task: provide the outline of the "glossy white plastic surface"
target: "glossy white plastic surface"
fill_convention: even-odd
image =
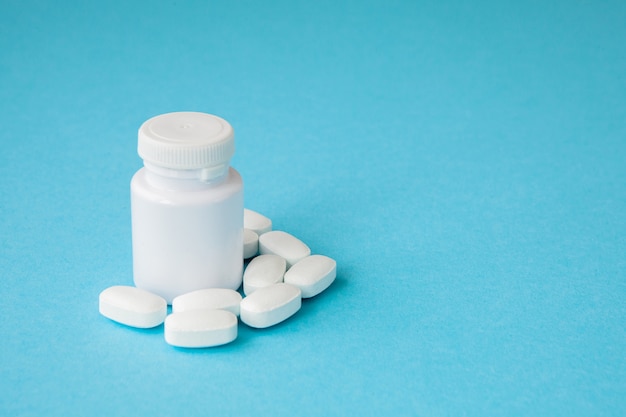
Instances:
[[[225,178],[216,183],[204,183],[197,180],[165,178],[154,174],[143,168],[132,178],[131,191],[133,261],[134,280],[137,287],[159,294],[170,303],[174,297],[192,291],[205,288],[225,288],[236,289],[241,285],[243,268],[243,187],[241,177],[232,167]]]
[[[167,169],[180,171],[175,175],[179,177],[193,174],[199,179],[205,181],[222,176],[226,173],[231,158],[235,152],[234,131],[228,122],[217,116],[199,112],[172,112],[153,117],[143,123],[138,132],[138,153],[145,163]]]
[[[242,297],[237,291],[230,289],[212,288],[195,291],[181,295],[173,299],[172,304],[172,312],[178,312],[202,309],[219,309],[229,311],[237,316],[239,315],[240,304]]]
[[[329,287],[336,278],[336,261],[324,255],[311,255],[301,260],[292,266],[284,275],[284,282],[299,287],[302,293],[302,298],[309,298],[317,295]]]
[[[277,255],[269,254],[260,255],[255,258],[249,263],[244,272],[243,279],[243,289],[245,294],[249,295],[260,288],[266,287],[278,283],[283,282],[283,277],[286,270],[286,263],[285,259]]]
[[[167,303],[163,298],[144,290],[129,286],[112,286],[101,292],[99,296],[99,311],[104,316],[119,323],[138,328],[150,328],[155,327],[161,324],[165,318],[167,311]]]
[[[235,315],[228,311],[224,310],[190,310],[171,314],[165,319],[164,332],[164,336],[167,343],[173,346],[191,348],[198,348],[218,346],[231,342],[237,338],[237,319]]]
[[[296,313],[301,307],[301,292],[297,287],[287,284],[280,283],[259,289],[243,299],[240,306],[240,317],[242,321],[250,327],[261,328],[269,327],[277,324],[287,319]]]
[[[290,234],[283,231],[270,231],[259,236],[259,254],[274,254],[283,257],[287,262],[287,268],[291,267],[294,264],[305,257],[311,254],[310,248],[300,240]]]

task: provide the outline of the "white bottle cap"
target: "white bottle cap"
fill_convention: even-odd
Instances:
[[[220,176],[227,171],[230,160],[234,153],[234,131],[228,122],[216,116],[198,112],[175,112],[156,116],[143,123],[138,132],[138,154],[148,165],[175,170],[197,170],[201,179],[206,180]]]

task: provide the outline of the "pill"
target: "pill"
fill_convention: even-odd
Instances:
[[[263,234],[272,230],[272,222],[270,219],[259,213],[248,209],[244,209],[244,227],[253,231],[259,236]]]
[[[283,321],[295,314],[301,308],[301,292],[299,288],[288,284],[280,283],[258,289],[243,299],[240,306],[240,316],[242,321],[250,327],[261,328],[270,327]]]
[[[247,267],[243,275],[243,289],[245,294],[249,295],[258,289],[263,287],[282,282],[286,269],[286,260],[278,255],[268,254],[258,256],[251,261]]]
[[[284,275],[284,282],[297,287],[302,291],[302,298],[309,298],[319,294],[331,285],[336,276],[336,261],[324,255],[311,255],[301,260],[292,266]]]
[[[165,319],[164,330],[164,336],[167,343],[171,345],[179,347],[194,348],[209,347],[221,345],[231,342],[237,338],[237,317],[229,311],[223,310],[216,310],[205,309],[201,310],[192,310],[172,313]]]
[[[258,251],[258,242],[259,236],[253,231],[249,229],[244,228],[243,239],[244,248],[243,253],[243,258],[248,259],[253,257],[257,255]]]
[[[215,288],[197,290],[181,295],[173,299],[172,304],[172,312],[179,312],[202,309],[217,309],[229,311],[237,316],[239,315],[239,307],[242,297],[238,292],[231,289]]]
[[[99,311],[104,316],[119,323],[138,328],[149,328],[158,326],[164,321],[167,311],[167,303],[162,297],[141,289],[129,286],[112,286],[101,292],[99,296]]]
[[[298,261],[310,255],[311,251],[309,247],[301,241],[292,235],[282,231],[271,231],[259,236],[259,250],[260,254],[274,254],[283,257],[287,263],[287,268],[289,268]]]

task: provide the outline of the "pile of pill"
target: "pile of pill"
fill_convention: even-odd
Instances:
[[[189,348],[196,348],[217,346],[232,342],[237,338],[238,318],[249,327],[266,328],[284,321],[300,310],[302,299],[314,297],[330,286],[336,277],[336,262],[327,256],[311,254],[310,248],[297,238],[283,231],[273,231],[271,219],[249,209],[244,209],[244,259],[250,260],[243,274],[243,298],[238,291],[220,288],[201,289],[174,298],[171,307],[171,314],[167,315],[167,303],[165,299],[153,293],[131,286],[113,286],[101,292],[99,298],[99,311],[105,317],[128,326],[140,328],[152,328],[164,323],[165,341],[170,345]]]

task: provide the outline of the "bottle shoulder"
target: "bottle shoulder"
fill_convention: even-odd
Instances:
[[[216,184],[207,184],[201,187],[189,188],[184,186],[163,188],[155,186],[149,179],[145,168],[141,168],[134,175],[131,180],[131,197],[167,204],[175,205],[182,204],[204,204],[221,201],[238,196],[243,193],[243,182],[240,174],[234,168],[229,168],[228,174],[224,180]]]

